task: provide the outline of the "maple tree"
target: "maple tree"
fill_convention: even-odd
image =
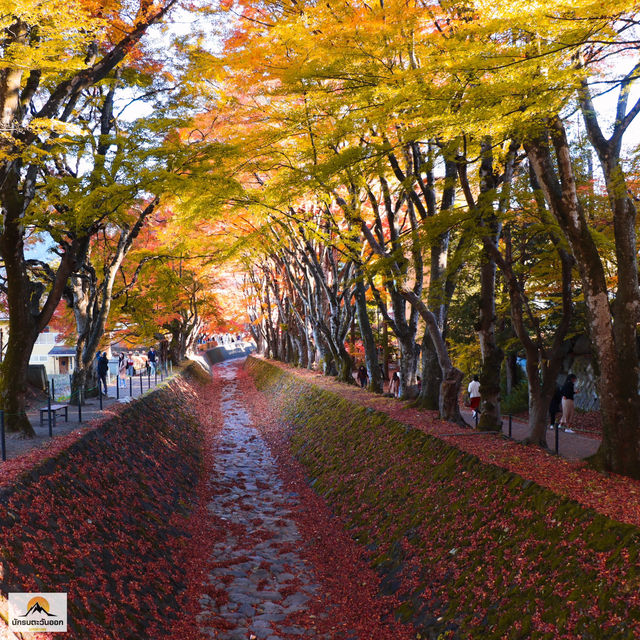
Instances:
[[[151,266],[176,254],[174,250],[167,251],[168,238],[161,244],[156,240],[152,245],[147,238],[137,256],[138,264],[128,279],[117,278],[127,255],[141,243],[140,233],[157,212],[160,220],[163,216],[161,200],[169,200],[188,191],[190,182],[196,179],[201,163],[211,163],[211,151],[201,144],[195,150],[182,142],[176,131],[177,125],[183,122],[165,114],[160,118],[147,118],[128,127],[112,141],[117,150],[108,163],[101,162],[101,170],[106,172],[109,165],[108,179],[97,190],[94,185],[78,201],[88,200],[96,211],[102,206],[112,212],[79,261],[81,266],[73,272],[65,289],[65,297],[74,311],[78,338],[76,344],[78,366],[74,372],[72,383],[72,396],[78,397],[78,390],[85,386],[108,321],[113,299],[120,298],[136,286],[140,269],[145,265]],[[65,187],[70,189],[69,180],[65,179]],[[175,223],[167,216],[169,225]]]
[[[169,357],[175,365],[194,352],[199,333],[210,329],[222,317],[219,304],[218,262],[214,260],[215,254],[208,255],[200,253],[206,246],[199,236],[182,236],[184,228],[176,223],[170,210],[166,209],[144,231],[136,248],[126,256],[119,271],[114,294],[115,311],[108,327],[136,344],[168,338],[167,350],[160,357]]]
[[[9,312],[9,337],[0,380],[0,395],[9,428],[33,436],[33,431],[24,411],[28,360],[38,334],[45,328],[58,304],[69,277],[102,222],[102,216],[95,218],[67,209],[64,202],[37,208],[36,201],[40,178],[48,174],[48,162],[51,152],[74,143],[73,136],[82,130],[85,110],[90,108],[90,88],[106,78],[136,49],[147,30],[177,4],[176,0],[156,4],[144,1],[136,7],[113,2],[102,8],[80,2],[64,3],[64,9],[53,13],[51,6],[36,2],[7,7],[3,14],[3,67],[0,79],[0,126],[2,133],[0,144],[0,204],[3,216],[0,246],[5,278],[3,284]],[[25,234],[30,225],[51,230],[60,258],[55,266],[47,265],[52,286],[44,286],[42,278],[30,276],[25,251]]]
[[[625,437],[637,442],[635,401],[638,381],[631,375],[622,384],[621,371],[637,369],[635,313],[616,313],[616,308],[634,308],[637,292],[635,257],[635,207],[626,182],[626,165],[621,159],[622,140],[640,107],[627,102],[638,71],[634,34],[638,27],[637,6],[621,0],[606,10],[592,1],[513,4],[498,13],[482,2],[424,6],[410,3],[344,3],[337,7],[282,2],[242,3],[243,17],[228,40],[224,63],[233,74],[229,96],[240,121],[253,125],[241,138],[250,167],[259,178],[266,206],[273,206],[272,192],[295,211],[299,199],[320,199],[332,216],[342,206],[346,228],[356,220],[388,270],[387,281],[419,310],[428,328],[433,322],[435,343],[446,333],[447,283],[455,284],[460,262],[453,259],[451,240],[464,251],[472,243],[480,246],[478,332],[483,362],[481,428],[496,428],[500,423],[499,371],[503,356],[495,337],[496,266],[510,285],[512,321],[528,355],[533,440],[540,441],[544,416],[557,371],[559,348],[568,327],[571,263],[574,259],[589,310],[587,326],[598,355],[600,400],[609,426],[599,455],[606,467],[636,475],[640,467],[634,447],[624,448]],[[532,170],[545,226],[554,238],[563,276],[551,285],[563,290],[565,311],[555,327],[557,337],[551,358],[540,333],[532,343],[520,318],[526,304],[521,282],[502,250],[504,220],[512,214],[512,182]],[[581,198],[571,164],[572,144],[565,129],[575,127],[571,106],[576,104],[582,113],[590,143],[600,160],[614,225],[618,278],[613,306],[598,304],[607,298],[602,254],[592,240],[589,222],[580,212]],[[462,214],[437,234],[428,230],[434,209],[434,148],[443,152],[436,171],[449,176],[450,202],[441,211],[456,210]],[[402,379],[410,382],[415,372],[415,338],[398,324],[406,308],[394,305],[394,318],[385,318],[400,342]],[[615,124],[607,140],[591,95],[602,87],[618,89]],[[393,229],[373,214],[382,205],[410,223],[399,245],[393,246]],[[422,288],[421,263],[429,251],[429,288],[409,290],[414,283]],[[609,59],[631,60],[623,75],[607,66]],[[539,357],[553,363],[539,388]],[[369,190],[376,196],[363,206],[361,195]],[[423,353],[434,352],[424,334]],[[453,181],[458,180],[460,192],[454,196]],[[582,231],[570,226],[581,219]],[[408,240],[422,234],[421,243]]]

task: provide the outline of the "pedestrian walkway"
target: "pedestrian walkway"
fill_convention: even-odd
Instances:
[[[600,440],[582,435],[576,432],[570,433],[560,430],[558,433],[558,446],[559,454],[564,457],[571,460],[578,460],[583,459],[595,454],[600,444]],[[528,425],[524,421],[512,419],[511,437],[517,441],[523,441],[527,437],[528,431]],[[547,429],[546,439],[548,448],[555,451],[555,439],[556,435],[553,430]],[[470,426],[475,424],[475,420],[470,409],[464,408],[461,412],[464,418]],[[503,416],[502,421],[502,434],[509,436],[509,421],[508,416]],[[485,432],[475,432],[478,433],[487,433]]]
[[[78,411],[77,405],[68,405],[68,423],[60,413],[56,419],[55,425],[52,429],[53,437],[67,434],[79,428],[85,427],[93,420],[109,413],[117,405],[139,397],[168,379],[159,373],[157,377],[144,375],[126,380],[126,388],[116,388],[118,379],[114,377],[112,383],[108,387],[108,396],[102,398],[102,410],[100,406],[100,401],[98,397],[88,398]],[[39,406],[46,406],[46,401],[28,411],[27,415],[36,434],[34,438],[24,438],[21,434],[11,433],[6,433],[6,453],[7,459],[15,458],[35,448],[44,446],[51,440],[46,412],[41,425]],[[52,404],[61,402],[57,399]]]
[[[227,595],[221,602],[203,594],[201,601],[200,625],[203,636],[223,640],[245,640],[249,638],[272,640],[279,638],[272,625],[281,625],[281,631],[288,638],[327,638],[292,622],[296,615],[305,611],[307,603],[319,588],[311,568],[298,551],[303,542],[290,510],[298,499],[296,494],[286,492],[278,476],[276,463],[261,435],[253,428],[248,414],[242,405],[234,378],[236,367],[220,367],[221,374],[229,381],[222,392],[222,409],[224,416],[224,426],[218,438],[214,467],[211,480],[215,496],[209,505],[211,514],[227,523],[226,537],[210,547],[213,566],[207,581],[210,587],[223,589]],[[206,626],[213,613],[214,627]]]
[[[432,420],[437,420],[435,411],[418,409],[411,407],[412,401],[403,401],[390,398],[388,394],[382,395],[372,393],[355,385],[347,385],[313,370],[295,368],[295,374],[320,387],[338,393],[356,403],[383,412],[400,421],[422,429],[426,420],[429,424],[427,431],[438,437],[457,436],[482,437],[490,432],[478,431],[472,428],[475,423],[470,409],[461,406],[461,412],[470,429],[464,429],[453,423],[440,422],[438,426],[434,426]],[[592,455],[599,449],[600,439],[584,435],[578,432],[572,433],[561,431],[559,435],[559,455],[570,460],[582,460]],[[528,427],[524,421],[512,419],[512,438],[516,441],[524,441],[528,432]],[[547,430],[547,444],[550,451],[555,451],[555,431]],[[502,433],[508,437],[508,416],[503,416],[502,425]],[[275,361],[270,361],[276,366],[289,370],[294,368]]]

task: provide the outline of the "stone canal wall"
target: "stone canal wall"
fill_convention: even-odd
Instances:
[[[43,449],[43,460],[0,488],[0,617],[7,619],[6,596],[12,592],[65,592],[68,597],[69,630],[66,637],[72,640],[121,640],[127,638],[164,638],[183,607],[186,587],[183,556],[189,537],[187,526],[202,468],[202,431],[192,409],[198,388],[180,377],[128,405],[76,439],[66,448],[49,458]],[[0,620],[0,636],[7,632]]]
[[[252,356],[246,365],[259,388],[269,394],[279,406],[281,419],[288,427],[292,451],[307,470],[310,485],[325,498],[381,575],[381,592],[396,594],[401,602],[395,616],[417,624],[423,638],[640,638],[640,565],[638,560],[640,531],[636,526],[619,523],[502,468],[487,463],[413,427],[399,423],[383,413],[359,406],[335,393],[316,387],[289,371]]]

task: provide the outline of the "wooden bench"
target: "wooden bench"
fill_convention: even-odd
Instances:
[[[57,425],[56,424],[56,417],[58,411],[64,411],[65,422],[68,422],[68,404],[52,404],[50,408],[51,409],[53,426]],[[50,407],[46,406],[39,409],[40,413],[40,424],[42,425],[44,421],[44,416],[49,412],[49,408]]]

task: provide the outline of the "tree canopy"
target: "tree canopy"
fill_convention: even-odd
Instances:
[[[6,275],[5,289],[14,340],[4,364],[5,372],[27,365],[28,344],[47,323],[65,290],[68,301],[92,278],[104,313],[94,332],[100,338],[107,327],[130,327],[132,336],[170,335],[177,358],[204,328],[224,322],[224,309],[241,307],[260,349],[269,356],[320,369],[350,383],[356,359],[366,367],[371,390],[381,392],[390,354],[397,348],[400,397],[440,411],[441,416],[463,424],[458,403],[463,376],[478,371],[482,390],[480,429],[501,429],[502,405],[519,376],[527,381],[530,443],[545,445],[548,405],[569,365],[572,342],[582,335],[590,342],[603,426],[603,444],[594,462],[607,469],[640,477],[637,325],[640,311],[637,252],[638,148],[633,146],[640,110],[639,12],[636,3],[557,0],[513,3],[400,1],[327,3],[247,0],[212,5],[173,1],[153,3],[65,3],[64,20],[53,21],[38,3],[7,4],[3,19],[0,166],[4,223],[0,245]],[[29,230],[51,237],[58,261],[30,263],[21,247]],[[211,20],[208,34],[194,23],[189,35],[153,28],[177,11]],[[6,408],[20,392],[15,386],[2,391]],[[235,302],[220,303],[223,290],[238,289]],[[143,116],[126,115],[132,104],[145,105]],[[524,373],[513,363],[526,359]]]

